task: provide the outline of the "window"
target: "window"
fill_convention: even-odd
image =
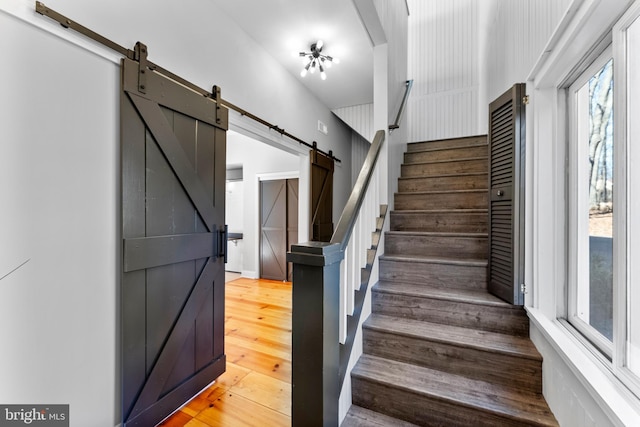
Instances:
[[[624,356],[623,362],[632,372],[635,376],[640,377],[640,23],[639,12],[637,7],[634,19],[626,29],[626,47],[625,51],[626,66],[624,72],[626,91],[626,117],[625,136],[627,153],[625,168],[628,178],[626,197],[627,208],[626,215],[627,220],[626,227],[628,254],[627,276],[625,289],[621,293],[621,299],[626,303],[621,309],[627,313],[625,321],[627,326],[625,342],[623,346]]]
[[[613,61],[611,57],[611,49],[607,49],[582,75],[569,89],[569,93],[572,116],[572,178],[571,207],[570,228],[576,237],[572,239],[574,259],[569,301],[569,321],[604,352],[610,356],[613,336],[613,196],[613,156],[614,150],[613,127],[614,112],[613,95]]]
[[[568,242],[569,258],[567,308],[567,320],[615,375],[640,397],[640,17],[640,6],[637,2],[618,23],[613,30],[613,44],[589,65],[567,90],[569,113],[570,141],[568,149],[569,170],[567,191],[568,207]]]

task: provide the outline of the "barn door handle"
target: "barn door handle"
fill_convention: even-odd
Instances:
[[[502,196],[504,195],[504,191],[502,190],[497,190],[496,194],[498,195],[496,196]]]
[[[223,258],[225,264],[228,260],[228,225],[226,225],[218,231],[219,238],[218,241],[218,258]]]

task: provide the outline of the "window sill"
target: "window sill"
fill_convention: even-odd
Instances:
[[[636,425],[640,416],[640,400],[628,390],[621,381],[616,378],[592,353],[585,349],[566,327],[559,321],[555,319],[550,319],[537,309],[528,307],[526,309],[532,322],[532,326],[537,328],[550,345],[601,409],[607,415],[614,425],[627,426]]]

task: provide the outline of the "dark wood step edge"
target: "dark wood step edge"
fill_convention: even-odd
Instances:
[[[468,158],[452,159],[439,160],[427,161],[423,161],[412,163],[403,163],[402,166],[416,166],[428,164],[438,164],[453,163],[469,161],[482,160],[487,161],[487,157],[466,157]]]
[[[539,420],[537,415],[527,410],[518,410],[506,405],[502,405],[498,408],[495,401],[491,395],[486,395],[486,399],[480,398],[482,390],[490,390],[495,393],[498,389],[508,389],[500,387],[495,384],[480,380],[473,380],[453,374],[422,367],[369,355],[362,355],[363,360],[374,358],[385,360],[386,372],[391,372],[393,364],[408,366],[414,373],[413,378],[420,377],[420,372],[438,372],[443,376],[453,378],[462,378],[465,384],[469,390],[480,391],[474,394],[476,399],[486,401],[483,403],[470,401],[459,395],[441,393],[442,388],[435,382],[436,386],[430,385],[431,381],[424,381],[419,388],[408,384],[404,377],[392,382],[392,381],[379,375],[373,376],[361,371],[357,364],[352,372],[352,376],[385,387],[398,389],[414,395],[418,395],[460,406],[493,414],[514,420],[521,420],[534,421],[542,425],[547,425],[544,420]],[[523,394],[535,395],[526,392]]]
[[[392,316],[376,314],[373,321],[367,320],[362,328],[372,330],[382,333],[443,344],[463,349],[467,348],[491,354],[497,354],[525,359],[537,362],[542,362],[542,357],[537,351],[533,352],[525,349],[519,349],[514,346],[503,345],[503,340],[515,342],[528,340],[527,338],[487,331],[482,331],[483,343],[472,342],[478,337],[468,335],[470,328],[435,323],[410,319],[398,319],[404,322],[416,325],[416,332],[404,330],[393,326],[396,318]],[[429,333],[435,329],[457,332],[460,336],[452,334],[448,335]],[[535,348],[532,343],[531,351]]]

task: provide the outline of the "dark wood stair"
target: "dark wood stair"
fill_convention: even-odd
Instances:
[[[363,354],[352,372],[352,406],[342,426],[558,426],[542,395],[542,358],[528,337],[529,321],[523,308],[506,303],[487,292],[487,136],[471,137],[409,144],[404,159],[394,211],[390,213],[391,230],[385,234],[385,254],[379,258],[380,280],[372,289],[372,313],[363,326]]]

